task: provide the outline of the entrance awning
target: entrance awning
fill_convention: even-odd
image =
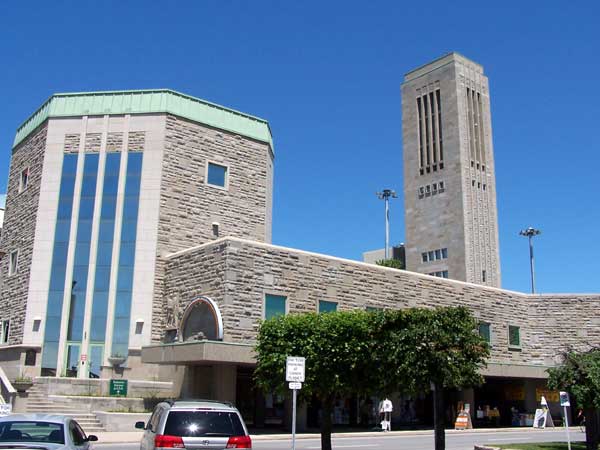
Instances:
[[[200,363],[221,363],[252,364],[256,363],[253,344],[232,343],[217,341],[198,341],[196,342],[189,342],[162,344],[142,347],[141,357],[143,363],[166,364],[179,364],[190,365]]]

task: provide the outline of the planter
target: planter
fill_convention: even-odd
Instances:
[[[33,381],[16,381],[12,382],[13,387],[19,392],[25,392],[30,388],[33,386]]]
[[[125,362],[127,358],[123,356],[110,356],[108,359],[108,361],[112,366],[117,367],[121,365]]]

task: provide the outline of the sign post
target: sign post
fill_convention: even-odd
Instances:
[[[305,376],[305,357],[292,357],[288,356],[286,360],[286,381],[289,382],[289,387],[292,391],[293,395],[292,428],[292,450],[295,450],[296,417],[296,413],[297,407],[296,403],[297,399],[297,390],[301,389],[302,382],[304,382]]]
[[[565,423],[567,438],[568,446],[568,450],[571,450],[571,447],[569,429],[567,411],[567,407],[570,407],[570,403],[569,396],[567,392],[562,392],[561,390],[560,395],[560,403],[562,407],[563,405],[564,411],[564,415]]]

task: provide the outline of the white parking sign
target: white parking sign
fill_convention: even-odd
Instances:
[[[305,357],[290,357],[288,356],[286,360],[286,382],[304,382],[305,376]]]

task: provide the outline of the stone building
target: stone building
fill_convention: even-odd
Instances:
[[[260,322],[275,315],[298,312],[423,306],[468,305],[481,322],[480,331],[492,345],[492,355],[484,372],[487,382],[482,388],[454,394],[474,404],[495,404],[505,411],[512,406],[531,411],[556,354],[568,345],[578,348],[600,344],[599,295],[528,295],[463,281],[445,279],[271,245],[274,148],[267,121],[169,90],[55,94],[17,130],[10,168],[4,226],[0,241],[0,285],[0,366],[11,380],[22,374],[74,387],[84,378],[88,384],[122,376],[132,382],[168,382],[173,394],[235,401],[249,424],[256,426],[282,425],[286,401],[276,394],[262,395],[253,389],[254,344]],[[484,156],[479,156],[458,175],[494,179],[490,140],[485,170],[481,166]],[[459,155],[446,152],[442,169],[439,154],[436,169],[410,175],[422,180],[449,173]],[[468,182],[447,176],[447,199],[454,198]],[[440,91],[433,90],[427,101],[445,101],[446,83],[440,76]],[[450,54],[441,70],[456,71],[462,57]],[[447,243],[448,261],[463,245]],[[319,415],[309,408],[299,414],[309,422]],[[470,99],[488,94],[481,83]],[[443,141],[450,148],[455,137],[450,131]],[[415,413],[427,421],[427,409]],[[419,201],[442,201],[441,195]]]
[[[500,287],[500,271],[495,179],[488,79],[484,74],[482,66],[456,53],[451,53],[406,74],[402,87],[402,108],[406,246],[407,270],[491,286]]]

